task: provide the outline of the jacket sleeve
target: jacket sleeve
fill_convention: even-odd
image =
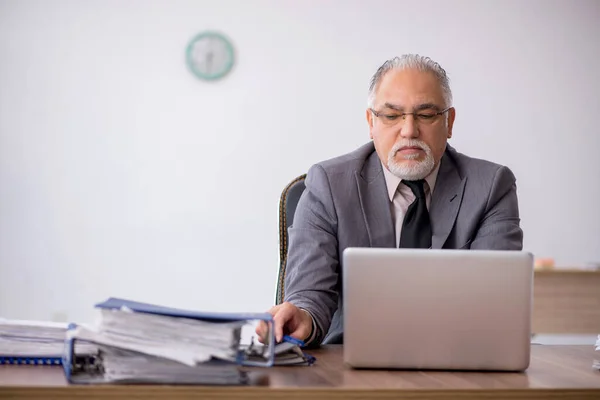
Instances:
[[[312,316],[316,326],[316,332],[314,339],[310,345],[320,344],[329,329],[338,301],[338,291],[337,291],[339,268],[337,229],[337,218],[328,176],[321,166],[315,165],[308,171],[305,183],[306,187],[299,201],[295,212],[293,224],[288,231],[288,250],[285,280],[285,296],[284,300],[308,311]]]
[[[495,173],[482,220],[474,237],[470,247],[472,249],[505,250],[522,250],[523,246],[523,232],[520,226],[520,221],[515,176],[509,168],[502,166]]]

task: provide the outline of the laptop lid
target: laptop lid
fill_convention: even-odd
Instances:
[[[524,370],[529,366],[530,356],[531,318],[533,285],[533,257],[530,253],[514,251],[453,250],[367,248],[347,248],[343,254],[344,361],[352,367],[363,368],[437,369],[446,370]]]

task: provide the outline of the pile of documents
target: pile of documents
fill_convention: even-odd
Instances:
[[[593,367],[594,368],[598,370],[600,370],[600,356],[598,360],[594,360]],[[599,334],[595,345],[595,349],[596,351],[600,351],[600,336]]]
[[[241,330],[246,321],[238,321],[218,323],[214,322],[136,312],[126,307],[118,309],[100,309],[100,317],[95,327],[79,326],[69,336],[74,337],[108,347],[112,347],[137,352],[151,356],[160,357],[187,365],[192,366],[209,361],[214,358],[231,361],[236,360]]]
[[[144,383],[238,385],[251,383],[252,378],[243,366],[267,366],[276,365],[279,358],[281,364],[309,365],[314,360],[301,352],[298,343],[282,343],[277,346],[242,346],[241,341],[242,328],[258,320],[272,321],[270,314],[223,314],[182,310],[112,298],[96,306],[99,310],[99,320],[92,326],[77,326],[67,332],[67,346],[72,347],[65,371],[70,382],[77,383],[124,383]],[[83,360],[77,353],[77,344],[81,341],[94,344],[98,350],[94,357]]]
[[[60,364],[65,348],[65,340],[68,327],[67,323],[61,323],[45,321],[12,320],[0,318],[0,364],[8,363],[13,364]],[[80,342],[77,349],[80,354],[89,354],[97,351],[94,346],[84,342]]]

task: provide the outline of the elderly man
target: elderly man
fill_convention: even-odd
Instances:
[[[378,69],[371,80],[366,115],[371,141],[351,153],[313,165],[307,173],[305,190],[298,204],[293,225],[290,229],[285,288],[285,302],[271,309],[275,324],[275,336],[279,342],[284,334],[304,340],[310,345],[325,343],[343,343],[343,318],[341,285],[342,253],[346,247],[390,247],[409,248],[521,250],[523,237],[520,222],[515,177],[507,167],[461,154],[446,143],[452,137],[456,111],[452,105],[452,95],[447,75],[443,68],[431,59],[417,55],[405,55],[387,61]],[[265,325],[257,327],[258,336],[265,335]]]

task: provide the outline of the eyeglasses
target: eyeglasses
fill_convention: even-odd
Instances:
[[[378,112],[370,108],[371,112],[382,121],[382,123],[388,126],[393,126],[401,123],[401,121],[405,121],[407,115],[412,115],[415,121],[420,124],[426,125],[430,125],[437,120],[437,117],[443,114],[448,111],[452,107],[449,107],[439,112],[435,112],[432,110],[424,110],[416,112],[396,112],[388,113]]]

